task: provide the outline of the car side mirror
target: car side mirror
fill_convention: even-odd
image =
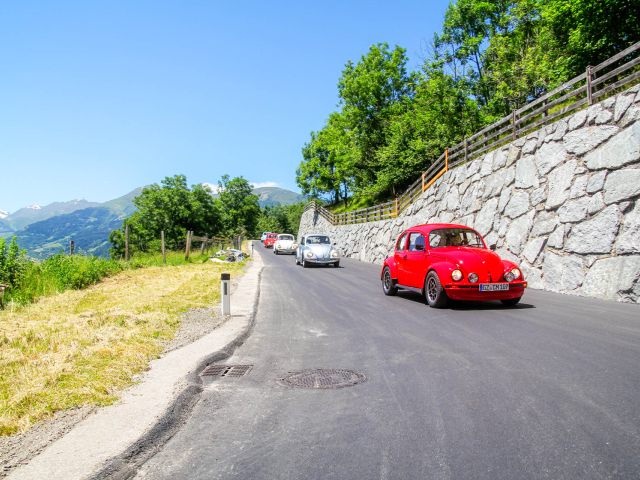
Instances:
[[[338,244],[335,242],[333,242],[333,246],[336,246]]]
[[[415,246],[415,250],[418,251],[425,251],[424,245],[420,244],[417,243]]]
[[[497,247],[496,244],[493,244],[489,246],[490,250],[495,251]]]

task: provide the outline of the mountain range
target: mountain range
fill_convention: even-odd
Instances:
[[[138,188],[124,196],[102,203],[79,200],[64,202],[55,202],[46,206],[32,205],[10,213],[0,210],[0,236],[9,237],[15,235],[21,248],[25,248],[31,257],[42,259],[61,251],[68,251],[70,240],[74,240],[77,252],[107,257],[110,245],[108,240],[109,232],[122,226],[122,220],[135,211],[133,200],[143,189]],[[276,187],[262,187],[253,189],[259,199],[260,207],[297,203],[305,198],[291,191]]]

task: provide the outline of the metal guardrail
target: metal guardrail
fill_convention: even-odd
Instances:
[[[640,41],[594,67],[589,65],[584,73],[568,81],[541,97],[533,101],[446,150],[426,171],[399,196],[393,200],[370,207],[337,214],[331,212],[314,201],[307,205],[306,209],[313,208],[328,221],[335,225],[353,224],[395,218],[438,180],[449,169],[463,164],[499,147],[503,146],[543,126],[551,123],[581,108],[592,104],[614,94],[640,79]]]

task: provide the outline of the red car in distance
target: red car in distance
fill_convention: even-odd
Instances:
[[[277,239],[278,233],[267,233],[267,236],[264,241],[264,247],[267,248],[273,248],[274,245]]]
[[[495,246],[487,247],[481,235],[469,227],[453,224],[426,224],[409,228],[399,236],[396,242],[393,256],[387,257],[382,268],[381,275],[383,291],[386,295],[395,295],[400,287],[421,292],[426,298],[427,303],[432,307],[439,308],[446,306],[449,300],[487,301],[499,300],[506,305],[514,305],[519,302],[527,285],[519,268],[515,263],[502,259],[494,252]]]

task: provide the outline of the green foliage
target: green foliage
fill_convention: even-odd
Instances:
[[[260,215],[260,208],[258,202],[258,197],[252,193],[253,189],[247,180],[242,177],[231,178],[225,174],[218,183],[218,193],[221,204],[223,214],[224,228],[227,235],[234,236],[240,235],[250,237],[255,236]]]
[[[125,268],[125,264],[117,261],[102,258],[77,255],[73,256],[67,256],[60,254],[52,256],[41,262],[24,260],[20,274],[16,279],[7,293],[7,300],[22,304],[30,303],[41,297],[59,293],[69,289],[81,289],[96,283],[105,277],[116,273]]]
[[[457,0],[451,2],[445,14],[441,31],[435,35],[430,53],[419,72],[408,72],[406,51],[398,46],[391,50],[386,44],[376,44],[356,63],[348,62],[339,79],[338,90],[340,98],[339,111],[331,113],[322,130],[313,133],[302,151],[303,159],[297,170],[297,181],[303,193],[347,206],[349,196],[353,196],[352,207],[396,196],[450,146],[583,72],[588,65],[595,65],[640,40],[640,25],[634,12],[640,11],[640,0]]]
[[[24,252],[20,250],[17,242],[17,238],[13,236],[7,247],[6,238],[0,238],[0,282],[11,287],[15,286],[19,281],[27,267],[28,262]]]
[[[289,205],[280,205],[272,207],[265,207],[262,211],[257,227],[259,233],[266,231],[270,232],[289,233],[297,236],[301,217],[305,207],[305,201],[300,203]]]
[[[194,185],[189,189],[185,175],[177,175],[173,177],[166,177],[161,183],[145,187],[133,201],[138,210],[125,220],[121,229],[112,231],[109,238],[112,245],[111,256],[115,258],[122,258],[124,254],[125,225],[129,225],[129,243],[130,253],[158,250],[161,231],[165,231],[165,241],[167,249],[179,249],[184,243],[187,231],[193,231],[196,236],[218,236],[223,230],[223,215],[220,200],[215,199],[208,188],[202,185]]]

